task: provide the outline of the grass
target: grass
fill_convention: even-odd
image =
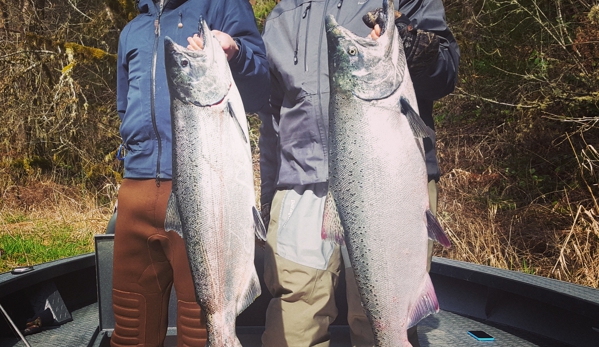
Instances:
[[[569,201],[567,192],[563,192],[564,200],[557,203],[546,203],[534,199],[526,204],[516,200],[500,189],[504,183],[505,178],[491,168],[478,173],[461,161],[476,153],[467,145],[446,148],[443,144],[452,141],[446,130],[439,130],[440,156],[456,158],[451,163],[455,168],[444,174],[440,182],[438,216],[453,244],[451,250],[436,246],[435,255],[454,259],[558,279],[599,289],[599,220],[594,212],[583,205]],[[82,194],[75,195],[72,188],[48,181],[31,183],[30,194],[24,186],[20,190],[20,199],[10,199],[11,194],[4,192],[4,204],[0,209],[0,272],[8,271],[16,266],[37,264],[93,251],[93,235],[103,233],[112,212],[112,204],[98,206],[98,201],[115,201],[116,188],[107,189],[101,197]],[[256,188],[259,192],[258,154],[254,153]],[[448,167],[447,158],[442,166]]]
[[[594,155],[583,155],[595,149],[582,139],[577,148],[586,148],[580,152],[566,142],[542,140],[530,136],[529,128],[520,126],[528,121],[527,114],[521,113],[512,124],[505,123],[498,127],[489,127],[485,119],[466,122],[461,120],[453,121],[442,120],[438,129],[438,153],[443,174],[439,184],[439,218],[454,246],[450,249],[435,248],[435,255],[485,265],[553,278],[599,289],[599,211],[597,207],[597,178],[597,162]],[[554,157],[567,155],[571,157],[581,156],[581,161],[571,161],[567,170],[557,170],[550,164]],[[551,122],[544,120],[543,128],[548,136],[560,137],[550,130]],[[539,177],[544,177],[543,185],[539,183]],[[452,105],[448,99],[444,105]]]
[[[90,245],[90,241],[88,235],[82,235],[74,230],[71,225],[57,224],[46,224],[44,220],[43,221],[31,222],[19,223],[19,227],[28,226],[30,230],[25,231],[21,229],[15,232],[8,231],[0,236],[0,246],[6,253],[6,257],[0,267],[0,271],[4,272],[17,265],[24,264],[35,264],[76,255],[93,251]]]
[[[3,200],[4,204],[0,208],[0,272],[6,272],[17,266],[32,265],[82,254],[94,251],[93,235],[103,233],[111,214],[110,206],[97,206],[96,197],[86,196],[68,196],[73,194],[71,187],[64,187],[50,181],[33,184],[32,190],[38,193],[33,196],[26,194],[27,189],[21,189],[21,200],[27,200],[27,206],[20,205],[18,200],[11,199],[11,194],[4,194],[8,199]]]

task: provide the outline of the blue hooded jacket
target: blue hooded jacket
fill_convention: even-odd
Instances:
[[[138,5],[140,14],[123,29],[119,41],[117,68],[117,110],[122,121],[120,131],[125,151],[125,178],[154,178],[159,180],[172,178],[172,141],[170,107],[170,99],[164,65],[164,37],[168,36],[180,45],[187,46],[187,38],[199,31],[200,17],[206,21],[211,30],[219,30],[230,35],[238,43],[239,51],[229,62],[233,77],[237,85],[247,112],[257,111],[267,102],[269,93],[269,76],[264,44],[257,28],[251,6],[247,0],[160,0],[155,3],[151,0],[141,0]]]

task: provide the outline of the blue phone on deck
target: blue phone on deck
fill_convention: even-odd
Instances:
[[[474,338],[479,341],[494,341],[494,337],[483,331],[477,330],[475,331],[467,331],[468,334]]]

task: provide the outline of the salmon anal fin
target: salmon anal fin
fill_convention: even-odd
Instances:
[[[165,220],[164,227],[167,232],[172,230],[178,233],[183,238],[181,222],[177,205],[177,199],[175,194],[171,191],[168,202],[167,207]]]
[[[252,205],[252,210],[254,221],[254,228],[255,234],[258,239],[262,241],[266,241],[266,234],[267,232],[260,214],[254,205],[253,207]]]
[[[248,286],[239,299],[237,303],[236,311],[237,315],[244,311],[247,307],[255,301],[255,299],[261,295],[261,288],[258,276],[252,264],[252,275],[248,284]]]
[[[427,227],[429,238],[433,240],[438,242],[446,248],[451,248],[451,242],[436,218],[430,210],[427,210],[426,213],[427,223]]]
[[[343,245],[344,243],[344,230],[337,210],[336,203],[334,199],[330,190],[329,191],[326,198],[323,217],[323,221],[321,233],[322,239],[325,240],[337,242],[338,244]]]
[[[408,328],[415,326],[419,322],[426,317],[439,311],[439,306],[434,288],[432,282],[428,273],[425,273],[425,281],[421,295],[414,305],[410,309],[408,317]]]
[[[435,138],[435,133],[431,128],[427,126],[419,115],[412,107],[407,99],[401,96],[400,103],[401,111],[407,118],[409,124],[414,136],[418,138],[424,138],[428,137],[434,140]]]

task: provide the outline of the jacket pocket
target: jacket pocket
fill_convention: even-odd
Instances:
[[[326,129],[323,123],[323,117],[319,104],[319,96],[315,94],[309,94],[302,90],[294,101],[281,112],[281,118],[279,124],[279,131],[281,150],[281,169],[279,180],[279,185],[290,185],[316,183],[325,181],[328,175],[327,164],[328,160]]]

